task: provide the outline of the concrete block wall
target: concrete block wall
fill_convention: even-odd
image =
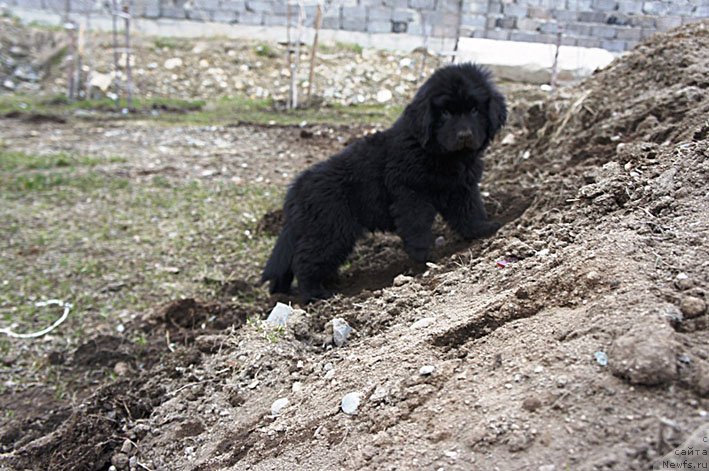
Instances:
[[[613,51],[622,51],[630,48],[642,39],[658,31],[665,31],[682,24],[709,18],[709,0],[331,0],[325,3],[323,28],[358,32],[427,35],[434,37],[454,38],[459,31],[461,37],[470,37],[532,42],[555,43],[560,32],[562,44],[586,47],[599,47]],[[291,25],[296,25],[299,9],[296,4],[288,7],[287,0],[130,0],[135,16],[156,19],[163,18],[250,25],[285,26],[290,16]],[[58,13],[64,10],[67,0],[9,0],[9,4],[25,8],[49,10]],[[317,0],[305,0],[305,26],[313,26]],[[71,11],[83,12],[93,0],[69,0]]]

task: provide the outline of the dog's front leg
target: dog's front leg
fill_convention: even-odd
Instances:
[[[402,239],[406,253],[416,262],[422,263],[427,260],[433,243],[432,225],[437,211],[433,205],[409,189],[402,189],[394,194],[394,203],[390,206],[397,233]]]
[[[468,240],[479,238],[487,237],[495,233],[502,226],[498,222],[489,220],[483,204],[477,183],[472,184],[456,188],[451,191],[445,205],[439,209],[444,219],[452,229],[464,238]]]

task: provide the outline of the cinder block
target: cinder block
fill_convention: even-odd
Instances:
[[[592,0],[567,0],[566,5],[566,9],[575,11],[580,12],[587,11],[591,11],[592,7]]]
[[[392,21],[392,33],[407,33],[408,29],[408,23],[405,21]]]
[[[237,21],[237,14],[235,11],[223,10],[218,10],[211,13],[213,14],[211,16],[212,21],[223,23],[233,23]]]
[[[220,10],[229,12],[246,11],[246,4],[244,0],[221,0],[220,6]]]
[[[520,18],[527,16],[528,9],[527,5],[513,4],[502,4],[502,13],[506,16],[514,16]]]
[[[508,31],[497,29],[488,29],[485,33],[485,37],[490,39],[501,40],[510,40],[510,32]]]
[[[603,40],[601,43],[601,47],[609,51],[616,52],[621,52],[626,50],[627,44],[625,41],[617,40]]]
[[[382,4],[387,7],[388,7],[396,9],[403,9],[408,8],[408,0],[383,0]]]
[[[559,30],[558,24],[554,21],[549,21],[539,25],[541,26],[537,29],[541,32],[547,34],[557,34]]]
[[[616,38],[620,40],[639,40],[641,37],[641,28],[623,27],[618,27],[616,31]]]
[[[247,12],[266,13],[271,13],[273,9],[274,3],[264,0],[247,0],[245,8]]]
[[[365,7],[342,7],[342,29],[352,31],[359,31],[363,32],[367,30],[367,21],[366,17],[367,13]]]
[[[341,7],[335,6],[331,6],[326,12],[323,16],[322,23],[322,28],[327,29],[332,29],[337,30],[341,29],[342,25],[341,20]]]
[[[467,13],[474,14],[485,14],[489,11],[487,2],[484,2],[480,0],[471,0],[469,1],[465,1],[463,7],[463,11]]]
[[[666,16],[663,17],[659,17],[655,19],[656,26],[657,30],[662,31],[666,31],[673,28],[680,26],[682,23],[682,17]]]
[[[611,39],[615,38],[616,34],[616,28],[610,26],[598,25],[594,25],[591,32],[592,36],[605,39]]]
[[[160,16],[166,18],[183,19],[187,17],[185,9],[180,5],[178,6],[166,4],[162,4],[160,11]]]
[[[495,23],[495,27],[505,29],[515,29],[517,26],[517,17],[506,17],[504,18],[500,18],[496,19]]]
[[[577,38],[577,46],[581,47],[594,48],[598,48],[602,45],[600,39],[592,38]]]
[[[429,10],[434,10],[435,6],[435,0],[408,0],[408,4],[409,8]]]
[[[569,23],[574,22],[578,20],[578,12],[574,11],[566,10],[552,10],[552,17],[556,19],[558,22]]]
[[[613,25],[621,26],[625,26],[630,24],[630,16],[621,13],[617,13],[613,12],[615,13],[610,13],[606,21],[606,24]]]
[[[386,8],[368,7],[367,18],[371,21],[390,21],[392,18],[392,9]]]
[[[374,33],[392,33],[392,24],[391,20],[370,20],[367,24],[367,32]]]
[[[517,29],[525,31],[538,31],[538,29],[541,25],[541,21],[528,18],[518,18],[517,21]]]
[[[263,25],[263,14],[255,12],[245,11],[243,12],[239,12],[237,17],[237,21],[239,24],[256,25]]]
[[[655,29],[655,17],[651,16],[643,15],[639,15],[635,16],[630,16],[628,25],[632,26]]]
[[[495,14],[502,13],[502,10],[503,6],[501,2],[494,1],[490,3],[486,13],[491,14]]]
[[[415,10],[407,9],[397,9],[392,12],[391,19],[396,22],[410,22],[415,20],[417,16],[417,12]]]
[[[569,35],[573,35],[579,37],[585,37],[591,35],[591,30],[592,26],[588,24],[576,23],[572,24],[565,25],[565,32]]]
[[[159,0],[145,0],[142,6],[142,10],[140,13],[143,17],[148,18],[159,18],[161,13],[160,8],[160,4]]]
[[[670,7],[667,2],[659,1],[645,1],[643,4],[643,12],[649,15],[653,15],[657,16],[666,15],[670,12]]]
[[[465,26],[474,29],[484,29],[486,25],[486,17],[482,15],[463,15],[461,22],[461,26]]]
[[[642,12],[643,4],[641,0],[618,0],[618,6],[617,10],[622,13],[640,14]]]
[[[616,0],[593,0],[592,6],[594,10],[605,11],[614,11],[618,9],[618,4]]]
[[[603,12],[597,12],[593,11],[585,12],[579,12],[579,22],[598,23],[605,23],[607,18],[607,14]]]

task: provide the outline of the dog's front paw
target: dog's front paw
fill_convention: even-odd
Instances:
[[[470,233],[465,235],[465,238],[469,240],[476,239],[485,238],[494,235],[502,226],[502,224],[496,221],[483,221],[476,225]]]
[[[423,247],[417,246],[405,245],[404,247],[407,254],[411,259],[418,263],[425,263],[428,259],[430,251],[430,247]]]

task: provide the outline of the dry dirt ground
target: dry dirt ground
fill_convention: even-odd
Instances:
[[[250,285],[257,275],[233,282],[227,289],[253,294],[249,303],[218,298],[178,300],[148,309],[126,324],[129,331],[142,330],[148,341],[138,343],[117,335],[89,336],[79,347],[47,359],[77,377],[74,399],[57,399],[40,384],[7,389],[0,400],[7,413],[0,426],[0,466],[9,469],[156,469],[217,470],[354,469],[645,470],[699,428],[706,438],[709,406],[709,320],[706,309],[709,268],[709,54],[709,31],[707,23],[682,28],[647,41],[586,81],[547,100],[515,106],[516,119],[486,157],[485,191],[492,215],[507,222],[495,237],[465,246],[440,226],[441,241],[434,262],[423,268],[408,264],[397,239],[378,235],[363,241],[343,271],[338,297],[297,310],[282,329],[261,322],[274,302]],[[130,140],[143,139],[147,157],[133,172],[168,166],[171,172],[195,172],[196,178],[263,178],[281,186],[297,170],[341,145],[335,137],[324,137],[319,148],[293,128],[179,129],[214,152],[217,140],[238,138],[258,148],[258,141],[277,142],[298,157],[277,157],[239,177],[240,152],[229,145],[218,165],[170,160],[171,153],[156,151],[162,140],[126,126],[116,129]],[[31,126],[5,120],[1,137],[10,145],[44,145],[41,139],[25,138]],[[93,145],[86,137],[101,130],[64,128],[57,142],[72,148]],[[338,316],[355,328],[346,345],[334,348],[328,323]],[[279,226],[277,213],[269,213],[251,229],[264,237]],[[355,391],[362,401],[353,416],[340,411],[341,398]],[[114,371],[113,377],[89,387],[82,380],[98,370]],[[289,400],[277,414],[271,414],[274,400]]]

